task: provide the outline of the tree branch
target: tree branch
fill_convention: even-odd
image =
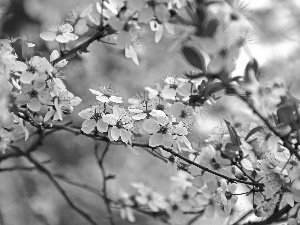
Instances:
[[[69,58],[72,55],[77,53],[78,52],[87,52],[87,47],[92,43],[97,40],[99,41],[102,38],[106,36],[114,33],[116,31],[114,31],[108,26],[101,28],[95,34],[79,45],[70,50],[66,53],[54,60],[52,62],[53,65],[62,60],[65,59]]]
[[[285,214],[289,212],[289,211],[292,207],[288,204],[287,205],[277,212],[273,213],[271,216],[264,220],[256,222],[249,222],[245,225],[264,225],[271,224],[279,219]]]
[[[104,160],[105,157],[109,150],[110,144],[110,142],[106,142],[106,146],[101,156],[99,158],[98,153],[98,144],[99,143],[95,142],[95,146],[94,153],[98,164],[101,171],[103,183],[102,187],[102,191],[104,196],[104,201],[107,209],[109,220],[111,225],[114,225],[113,217],[111,208],[110,203],[109,199],[108,201],[107,184],[108,178],[103,164]]]

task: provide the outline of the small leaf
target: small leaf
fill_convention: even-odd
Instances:
[[[182,49],[182,52],[184,56],[190,64],[199,69],[203,71],[206,71],[205,65],[205,61],[203,55],[199,52],[197,51],[193,48],[188,46],[184,46]]]
[[[237,155],[237,153],[240,149],[239,145],[230,143],[227,143],[225,147],[225,149],[222,153],[222,156],[225,158],[232,159],[236,157]]]
[[[213,19],[209,21],[206,28],[206,36],[211,37],[213,37],[215,34],[220,23],[218,19]]]
[[[230,135],[231,141],[235,144],[239,146],[241,145],[240,137],[238,135],[234,127],[231,126],[230,122],[228,122],[228,121],[224,119],[224,120],[226,124]]]
[[[245,139],[247,142],[247,138],[248,139],[254,134],[261,131],[262,129],[263,131],[263,127],[262,126],[258,126],[254,128],[248,133],[248,134]]]
[[[290,125],[292,123],[296,120],[296,116],[294,114],[294,107],[291,105],[287,105],[289,106],[281,106],[277,111],[278,121],[280,125],[282,123]]]
[[[251,73],[255,73],[254,74],[257,80],[259,79],[259,68],[257,60],[253,58],[251,61],[250,60],[246,66],[245,70],[245,74],[244,81],[248,83],[251,82]]]
[[[221,90],[225,88],[224,84],[221,82],[217,82],[206,86],[204,93],[204,94],[206,98],[210,96],[215,93],[216,93]]]
[[[283,123],[279,124],[276,128],[277,132],[282,136],[286,136],[287,135],[292,131],[291,126],[290,126],[286,124]]]
[[[25,60],[29,53],[29,49],[26,41],[25,41],[21,39],[17,39],[19,40],[15,41],[13,45],[16,53],[19,59],[24,60]]]
[[[196,24],[201,25],[203,22],[205,18],[205,12],[204,8],[199,6],[200,7],[197,7],[196,13],[197,17],[196,17],[197,19]]]

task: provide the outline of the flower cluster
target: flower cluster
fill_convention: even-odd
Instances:
[[[36,115],[42,116],[37,121],[42,123],[50,119],[54,121],[62,120],[65,115],[69,114],[73,111],[73,107],[78,105],[81,101],[80,97],[75,97],[72,93],[68,91],[62,80],[59,77],[68,61],[63,60],[53,65],[46,58],[39,55],[27,55],[25,60],[21,60],[26,57],[16,54],[13,46],[18,46],[25,49],[32,45],[23,38],[18,38],[14,40],[0,40],[1,52],[1,65],[3,73],[1,75],[1,104],[3,104],[1,111],[1,126],[9,129],[10,133],[19,130],[20,126],[26,135],[26,128],[22,119],[33,117]],[[55,51],[51,55],[52,60],[57,53]],[[6,139],[5,137],[1,142]]]

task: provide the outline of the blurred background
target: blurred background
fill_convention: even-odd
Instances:
[[[78,117],[77,113],[95,103],[95,96],[90,92],[89,88],[97,89],[98,85],[110,85],[119,92],[125,102],[131,97],[138,93],[142,93],[145,86],[153,86],[154,82],[159,82],[168,75],[179,76],[185,71],[192,69],[184,60],[178,51],[170,49],[175,40],[171,37],[164,37],[159,44],[154,44],[154,35],[146,25],[143,29],[142,47],[139,52],[140,66],[135,65],[132,60],[125,57],[124,51],[100,42],[91,44],[88,49],[90,53],[81,54],[70,61],[68,67],[65,72],[67,89],[83,99],[82,104],[76,107],[72,117],[65,119],[81,125],[82,120]],[[291,86],[291,90],[297,97],[300,83],[298,74],[300,63],[299,57],[300,29],[300,2],[296,0],[245,0],[240,3],[242,10],[248,17],[256,33],[249,41],[248,45],[253,55],[261,65],[262,73],[261,80],[267,83],[276,78],[284,79],[287,86]],[[25,224],[74,225],[87,224],[84,220],[70,209],[64,200],[44,175],[33,172],[14,172],[10,173],[0,173],[0,225],[18,225]],[[63,21],[67,18],[70,10],[77,7],[83,8],[92,3],[96,4],[96,0],[0,0],[0,36],[7,37],[26,35],[28,42],[35,43],[35,50],[42,52],[44,57],[49,57],[51,51],[59,47],[51,43],[45,43],[38,35],[50,26]],[[94,147],[94,142],[82,136],[74,136],[63,132],[59,132],[46,138],[41,148],[35,154],[40,160],[52,159],[48,167],[67,176],[101,190],[101,176],[93,155]],[[116,179],[109,181],[109,196],[117,197],[120,189],[131,192],[130,183],[134,181],[142,181],[150,184],[161,193],[169,194],[173,184],[169,178],[177,172],[172,165],[164,163],[141,150],[139,155],[133,154],[124,147],[112,146],[105,163],[108,173],[116,175]],[[191,135],[205,138],[209,130],[213,132],[214,128],[220,125],[220,119],[226,118],[234,122],[245,122],[245,115],[250,116],[250,112],[245,105],[238,101],[232,101],[232,97],[224,97],[207,110],[202,126]],[[99,224],[109,224],[103,201],[86,191],[72,187],[62,183],[72,199],[83,209],[91,214]],[[248,60],[246,54],[242,52],[237,64],[236,75],[241,75]],[[161,224],[157,221],[138,215],[136,224]],[[5,162],[2,166],[25,163],[22,159],[15,159]],[[128,224],[120,219],[119,211],[114,211],[115,220],[117,224]],[[246,210],[247,204],[239,201],[240,212]],[[208,224],[212,221],[200,220],[196,224]],[[218,224],[224,223],[221,218],[217,218]],[[83,37],[77,41],[81,41],[88,37]]]

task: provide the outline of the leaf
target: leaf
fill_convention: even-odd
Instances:
[[[198,6],[196,10],[197,19],[196,24],[201,25],[203,22],[205,18],[205,12],[204,7],[202,7]]]
[[[235,144],[239,146],[241,145],[240,137],[238,135],[234,127],[231,126],[230,122],[228,122],[228,121],[224,119],[224,120],[226,124],[230,135],[231,141]]]
[[[17,39],[19,40],[15,41],[13,45],[16,53],[19,59],[23,60],[22,61],[26,60],[26,56],[27,57],[29,53],[29,49],[26,41],[25,41],[21,39]]]
[[[215,93],[216,93],[221,90],[225,88],[224,84],[221,82],[215,82],[217,83],[213,83],[207,86],[206,87],[204,93],[204,94],[206,98],[210,96]]]
[[[289,134],[292,130],[291,126],[283,123],[279,124],[276,128],[277,132],[282,136],[285,136]]]
[[[211,37],[213,37],[215,34],[220,23],[218,19],[213,19],[209,21],[206,28],[206,36]]]
[[[246,66],[245,70],[245,74],[244,81],[248,83],[251,82],[251,72],[254,73],[255,76],[258,81],[259,77],[259,68],[257,60],[253,58],[251,61],[250,60]]]
[[[292,123],[296,120],[296,115],[294,115],[294,107],[291,105],[287,105],[289,106],[281,106],[277,111],[278,121],[280,125],[282,123],[290,125]]]
[[[248,134],[245,139],[247,142],[247,138],[248,139],[254,134],[261,131],[262,129],[263,131],[263,127],[262,126],[258,126],[254,128],[248,133]]]
[[[191,47],[187,46],[185,46],[182,48],[182,52],[184,56],[190,64],[199,69],[203,71],[206,71],[205,61],[203,55],[199,52]]]
[[[237,153],[240,149],[239,145],[230,143],[227,143],[225,147],[225,149],[222,153],[222,156],[225,158],[232,159],[236,157],[237,155]]]

